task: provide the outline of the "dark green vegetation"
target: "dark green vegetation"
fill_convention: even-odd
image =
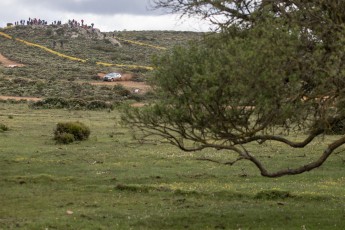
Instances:
[[[166,143],[157,140],[142,145],[133,141],[130,133],[119,125],[119,115],[117,111],[32,110],[23,104],[0,103],[0,122],[10,127],[10,131],[0,132],[0,229],[185,229],[345,229],[345,178],[343,174],[344,162],[340,155],[333,155],[322,168],[308,173],[295,176],[272,179],[261,177],[256,168],[244,161],[232,166],[216,164],[202,159],[212,156],[219,160],[230,161],[236,158],[235,154],[222,151],[206,150],[196,153],[185,153]],[[77,120],[90,127],[91,135],[87,141],[73,143],[69,145],[56,145],[52,137],[54,129],[61,120],[68,122]],[[273,156],[277,157],[274,167],[280,168],[284,161],[291,162],[295,154],[285,147],[278,144],[267,146],[250,146],[263,154],[259,158],[268,161]],[[308,162],[312,157],[308,153],[321,150],[317,143],[301,151],[299,156],[302,162]]]
[[[203,150],[208,148],[231,151],[238,155],[237,161],[248,160],[259,169],[261,175],[271,177],[300,174],[320,167],[332,154],[342,150],[345,143],[345,22],[345,1],[318,0],[314,1],[288,0],[272,1],[234,0],[152,0],[159,7],[186,15],[198,15],[213,22],[218,27],[219,32],[183,48],[178,47],[155,61],[156,70],[152,82],[157,101],[143,108],[129,108],[123,118],[131,128],[137,131],[137,138],[142,139],[158,136],[187,152]],[[288,164],[281,168],[270,168],[276,159],[269,164],[258,158],[262,153],[251,150],[252,144],[265,144],[269,142],[276,142],[285,145],[295,152],[318,141],[318,137],[325,137],[322,150],[310,152],[314,158],[307,163],[295,157],[295,164]],[[336,139],[326,136],[330,134],[343,134]],[[222,16],[215,21],[213,16]],[[296,132],[300,138],[295,138]]]
[[[61,98],[65,100],[79,100],[85,104],[91,101],[101,100],[113,103],[128,99],[139,100],[143,98],[130,94],[123,94],[123,90],[116,86],[96,86],[89,83],[99,79],[96,73],[106,73],[116,71],[133,75],[133,80],[144,81],[151,76],[151,72],[140,68],[118,67],[106,67],[94,64],[98,62],[102,62],[127,65],[150,66],[153,55],[160,55],[163,51],[150,47],[121,42],[122,47],[112,44],[107,40],[95,38],[93,34],[63,27],[59,28],[55,26],[42,27],[38,26],[18,26],[12,28],[0,30],[16,38],[22,39],[57,51],[66,55],[89,60],[85,63],[76,62],[55,55],[36,47],[28,46],[20,42],[0,36],[1,53],[8,58],[26,65],[21,68],[6,68],[0,65],[0,89],[1,95],[12,96],[25,96],[51,98]],[[202,33],[178,32],[150,32],[116,32],[116,36],[123,38],[169,48],[177,44],[186,44],[188,41],[202,37]],[[56,41],[56,47],[53,49],[53,41]],[[63,41],[63,48],[60,47],[60,41]],[[114,33],[107,33],[108,38]],[[73,34],[79,37],[72,38]]]
[[[66,144],[73,143],[71,142],[78,141],[83,141],[88,139],[90,134],[90,129],[84,124],[80,122],[65,122],[61,123],[62,122],[58,123],[55,130],[54,131],[54,139],[57,143]]]
[[[4,132],[9,130],[8,126],[7,126],[4,124],[0,123],[0,132]]]

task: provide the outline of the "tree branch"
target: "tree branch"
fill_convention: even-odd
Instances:
[[[236,144],[245,144],[250,142],[257,141],[261,144],[267,141],[276,141],[289,145],[290,147],[297,148],[302,148],[306,146],[315,139],[315,138],[325,132],[324,131],[323,129],[318,129],[310,134],[306,139],[300,142],[294,142],[282,137],[273,135],[260,135],[251,137],[246,139],[242,141],[236,142]]]
[[[223,162],[208,158],[196,158],[196,160],[205,161],[207,161],[220,164],[229,165],[233,165],[239,161],[245,159],[242,157],[241,157],[237,158],[237,159],[233,161]]]
[[[328,158],[333,152],[336,149],[345,143],[345,137],[343,137],[332,143],[326,148],[321,156],[316,160],[310,163],[294,169],[285,169],[275,172],[268,172],[268,171],[258,159],[249,153],[247,153],[248,157],[247,159],[256,165],[256,166],[260,171],[262,176],[273,178],[279,177],[287,175],[295,175],[303,173],[312,170],[321,166]]]

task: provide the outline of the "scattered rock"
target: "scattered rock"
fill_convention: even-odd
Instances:
[[[66,213],[68,215],[72,215],[73,213],[73,211],[69,210],[67,210]]]

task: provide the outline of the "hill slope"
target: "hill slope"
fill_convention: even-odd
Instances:
[[[54,26],[18,26],[2,30],[0,30],[14,38],[10,39],[0,36],[0,53],[14,61],[25,65],[20,68],[6,68],[0,65],[0,87],[1,95],[12,96],[39,97],[51,97],[74,98],[88,101],[92,100],[117,101],[129,98],[140,99],[137,95],[133,95],[119,86],[98,84],[92,84],[97,78],[97,74],[101,72],[105,73],[116,71],[132,75],[136,81],[143,81],[150,76],[150,71],[142,68],[135,68],[135,66],[150,66],[150,62],[153,55],[159,55],[164,52],[168,52],[173,46],[186,44],[189,40],[200,39],[202,33],[162,31],[129,31],[109,33],[93,32],[79,28],[71,28],[53,25]],[[53,54],[37,47],[24,44],[21,40],[41,46],[62,54],[86,60],[85,63],[71,60]],[[121,67],[97,65],[98,62],[115,64]]]

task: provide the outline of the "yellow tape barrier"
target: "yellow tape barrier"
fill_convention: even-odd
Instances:
[[[56,55],[73,61],[77,61],[85,63],[88,60],[78,58],[76,57],[69,56],[58,52],[43,46],[33,43],[20,39],[16,38],[15,40],[23,43],[29,46],[32,46],[37,47],[44,50],[48,52]],[[111,66],[118,67],[122,67],[134,69],[135,68],[140,68],[148,70],[153,70],[153,67],[135,65],[131,65],[117,64],[100,62],[96,62],[97,65],[101,65],[111,67]],[[5,33],[1,32],[0,31],[0,35],[8,39],[13,39],[13,37]]]
[[[153,48],[162,50],[166,50],[167,48],[159,46],[157,46],[153,45],[140,42],[129,40],[123,39],[118,37],[114,37],[118,40],[124,41],[130,43],[142,46],[147,46]]]
[[[0,35],[9,39],[11,39],[13,38],[9,35],[2,32],[0,32]]]
[[[69,59],[75,61],[86,62],[86,60],[70,56],[60,53],[43,46],[33,43],[20,39],[16,39],[16,40],[25,44],[29,46],[32,46],[40,48],[46,51],[61,57]]]

